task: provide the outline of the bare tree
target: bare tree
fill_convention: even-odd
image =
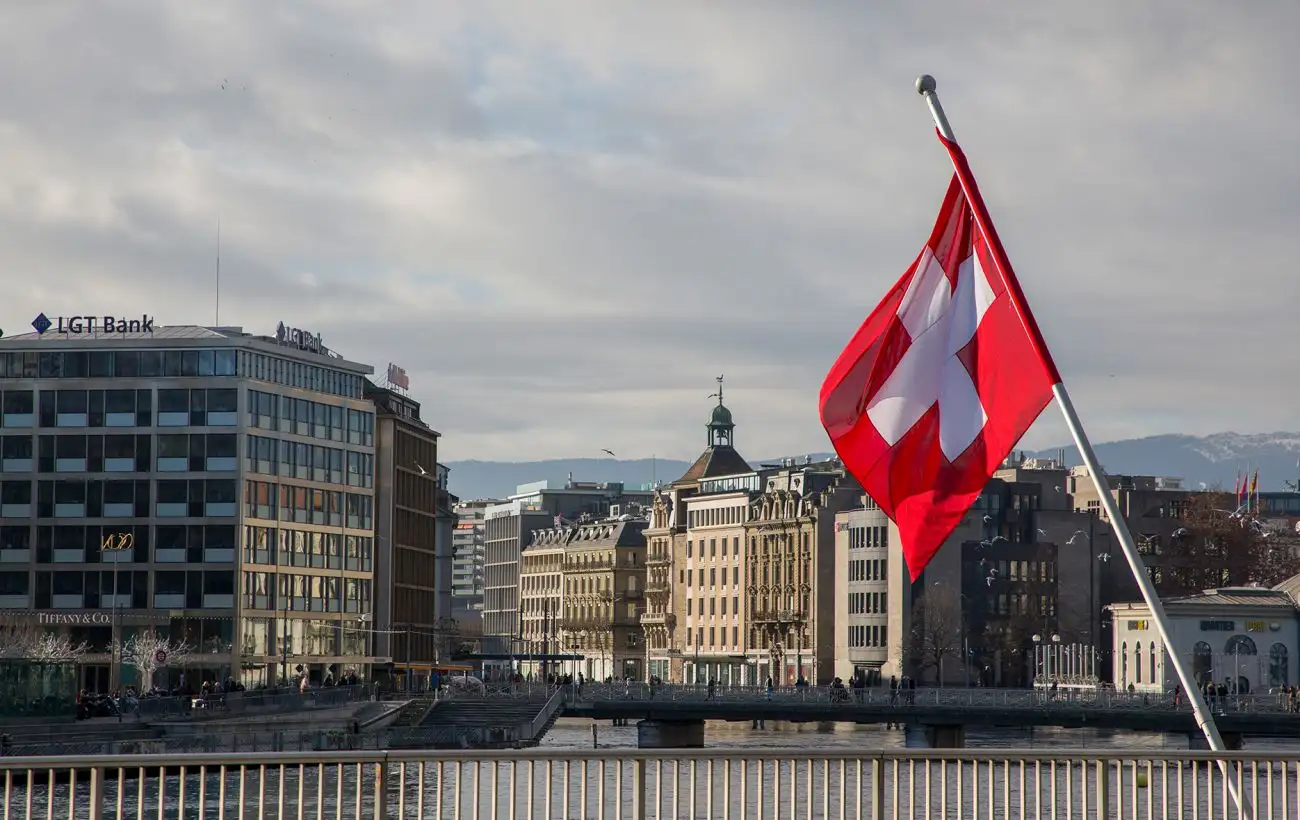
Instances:
[[[24,659],[28,658],[42,631],[35,624],[25,621],[0,624],[0,658],[7,659]]]
[[[142,687],[152,686],[156,671],[164,665],[183,665],[192,652],[192,646],[182,641],[172,641],[152,631],[136,633],[120,646],[118,656],[122,663],[131,665],[140,672]]]
[[[1232,496],[1222,493],[1194,493],[1180,512],[1180,525],[1156,550],[1159,556],[1155,577],[1157,588],[1162,595],[1185,595],[1216,587],[1256,585],[1270,587],[1300,572],[1300,561],[1288,540],[1268,533],[1255,519],[1234,513]]]
[[[30,657],[33,660],[46,663],[75,663],[90,651],[90,645],[87,641],[75,642],[68,636],[54,633],[45,633],[33,644]]]
[[[930,670],[934,670],[937,677],[941,675],[948,658],[961,659],[961,617],[960,600],[956,592],[942,583],[926,588],[923,594],[914,601],[911,614],[911,627],[904,638],[900,653],[905,663],[920,677]]]
[[[45,663],[74,663],[91,650],[89,644],[84,641],[77,643],[65,635],[48,632],[30,621],[0,625],[0,658],[28,660]]]

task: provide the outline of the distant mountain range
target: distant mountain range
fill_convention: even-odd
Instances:
[[[1285,490],[1285,482],[1295,482],[1300,471],[1300,433],[1242,434],[1227,432],[1200,437],[1172,434],[1096,444],[1099,459],[1109,473],[1170,476],[1184,478],[1186,487],[1232,488],[1238,472],[1259,470],[1261,490]],[[451,491],[463,499],[482,498],[503,498],[515,492],[517,485],[546,480],[554,487],[562,487],[570,474],[577,481],[622,482],[631,487],[676,480],[686,471],[691,462],[668,459],[603,459],[581,458],[525,462],[449,461]],[[1066,464],[1073,465],[1080,463],[1076,449],[1064,447]],[[1061,447],[1037,452],[1025,451],[1028,456],[1056,457]],[[752,464],[780,462],[780,457],[756,461]],[[828,453],[813,453],[813,460],[828,458]]]

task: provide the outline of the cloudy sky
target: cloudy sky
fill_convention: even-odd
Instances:
[[[1297,426],[1300,215],[1300,4],[1102,0],[1093,3],[601,2],[107,2],[6,2],[0,15],[0,249],[7,292],[0,327],[20,333],[36,313],[152,313],[164,324],[213,323],[216,226],[222,224],[220,322],[269,333],[280,320],[323,333],[326,343],[354,360],[404,365],[450,460],[596,456],[606,446],[625,456],[693,456],[700,448],[715,375],[725,373],[740,448],[755,458],[827,448],[817,415],[817,388],[845,340],[922,246],[951,172],[913,81],[931,72],[1090,433],[1097,441],[1162,432],[1267,431]],[[1051,411],[1024,444],[1050,447],[1066,440]]]

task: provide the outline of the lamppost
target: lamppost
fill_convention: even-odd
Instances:
[[[109,533],[102,541],[100,548],[101,555],[106,552],[110,552],[114,555],[113,566],[113,601],[111,625],[111,636],[110,681],[109,692],[115,692],[119,685],[121,677],[120,670],[122,653],[120,643],[119,602],[118,569],[122,552],[133,549],[134,543],[134,534],[129,532]]]
[[[281,684],[288,686],[287,663],[289,651],[289,639],[290,635],[288,615],[290,607],[292,575],[284,574],[278,577],[282,578],[279,588],[283,598],[282,614],[281,655]]]

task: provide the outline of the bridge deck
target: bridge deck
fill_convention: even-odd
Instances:
[[[703,687],[649,686],[589,685],[571,691],[564,710],[565,716],[599,719],[623,719],[891,723],[978,726],[1057,726],[1197,733],[1199,729],[1185,699],[1176,704],[1172,697],[1131,695],[1111,692],[1077,693],[1053,698],[1044,693],[1026,690],[970,689],[923,689],[892,696],[888,691],[875,689],[840,692],[813,687],[775,691],[770,696],[761,688],[720,689],[711,694]],[[1284,698],[1274,695],[1228,697],[1214,701],[1215,721],[1221,731],[1256,736],[1300,737],[1300,713],[1290,711]]]

